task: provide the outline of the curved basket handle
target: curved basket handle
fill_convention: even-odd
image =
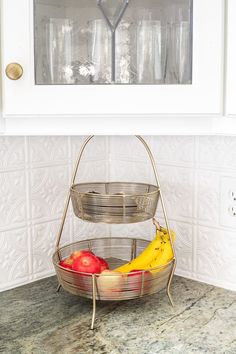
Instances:
[[[152,165],[153,170],[157,186],[159,189],[160,198],[163,212],[166,225],[167,229],[170,239],[172,250],[175,258],[175,252],[173,242],[167,217],[166,210],[160,185],[159,178],[157,172],[157,170],[154,158],[150,149],[148,145],[144,139],[140,136],[136,134],[136,137],[144,146],[147,152]],[[74,184],[78,169],[82,156],[84,152],[85,148],[92,138],[94,138],[94,135],[90,135],[85,141],[82,146],[76,162],[71,181],[71,185],[73,185]],[[58,234],[56,244],[56,250],[58,250],[64,225],[65,223],[66,215],[68,210],[70,199],[70,190],[69,192],[66,201],[66,202],[63,214],[62,220]],[[157,225],[154,220],[154,224],[157,229]]]
[[[140,136],[138,135],[134,136],[142,143],[146,150],[148,154],[153,170],[157,186],[159,189],[159,181],[155,164],[155,161],[151,151],[148,145],[144,139]],[[96,136],[92,135],[85,140],[81,148],[76,162],[75,167],[72,178],[71,183],[71,185],[73,185],[75,181],[82,156],[86,147],[91,140]]]

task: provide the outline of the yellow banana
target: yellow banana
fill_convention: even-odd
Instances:
[[[131,261],[118,268],[114,270],[127,273],[134,269],[136,270],[140,270],[147,269],[148,263],[149,265],[152,260],[152,259],[158,257],[159,252],[161,251],[162,247],[166,241],[165,240],[165,235],[163,231],[157,231],[155,238],[149,244],[143,251],[141,254]]]
[[[149,264],[147,269],[149,269],[164,265],[171,261],[172,260],[174,256],[171,244],[169,237],[166,237],[165,240],[166,242],[162,245],[160,253],[159,252],[158,257],[154,257],[150,263]],[[153,272],[157,272],[161,271],[162,268],[161,268],[153,271]]]
[[[167,236],[168,236],[168,230],[166,228],[160,227],[160,231],[163,232],[164,235]],[[172,230],[170,230],[171,236],[173,241],[175,241],[175,236],[176,236],[174,231]]]

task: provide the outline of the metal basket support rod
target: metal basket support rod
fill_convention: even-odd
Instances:
[[[70,201],[70,191],[69,191],[67,196],[65,205],[62,218],[61,224],[58,232],[56,244],[56,250],[58,250],[65,222],[68,209]],[[72,175],[71,184],[72,185],[74,184],[80,162],[85,148],[88,143],[94,136],[89,136],[84,142],[82,146],[78,157],[75,165],[74,170]]]
[[[92,285],[93,301],[93,310],[91,324],[91,330],[95,329],[94,328],[94,324],[96,315],[96,277],[94,273],[92,276]]]
[[[170,230],[169,222],[167,216],[166,209],[163,197],[162,190],[160,184],[159,176],[158,176],[156,164],[152,153],[148,145],[144,139],[140,136],[137,135],[136,137],[141,141],[145,148],[149,156],[149,158],[151,162],[154,173],[155,178],[157,185],[159,189],[161,204],[164,216],[165,222],[170,239],[172,250],[175,258],[175,252],[172,238]]]
[[[174,245],[170,229],[169,222],[167,216],[165,204],[163,196],[159,178],[155,161],[151,151],[145,140],[140,136],[136,136],[143,144],[149,156],[153,169],[157,185],[159,189],[161,204],[164,216],[165,222],[170,240],[172,250],[174,258],[173,266],[168,280],[166,292],[170,302],[173,307],[173,301],[170,292],[170,287],[173,277],[176,266],[176,257]]]

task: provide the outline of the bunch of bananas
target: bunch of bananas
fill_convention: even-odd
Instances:
[[[159,266],[163,266],[172,260],[174,256],[169,235],[167,229],[161,227],[157,232],[155,237],[143,251],[141,254],[131,261],[114,270],[124,273],[128,273],[133,270],[150,270]],[[175,240],[175,232],[171,231],[172,240]],[[159,269],[156,269],[155,272],[159,272]]]

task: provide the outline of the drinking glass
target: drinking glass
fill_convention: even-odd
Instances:
[[[137,29],[137,79],[138,83],[145,84],[162,84],[164,80],[165,64],[166,47],[165,32],[164,28],[161,26],[161,22],[156,20],[143,20],[138,23]]]
[[[101,19],[97,19],[88,22],[88,58],[93,68],[93,72],[90,78],[92,83],[111,83],[111,35],[111,31],[106,22]],[[115,62],[116,70],[116,83],[131,83],[134,75],[134,74],[131,68],[132,53],[131,55],[132,48],[131,29],[131,23],[126,21],[121,21],[116,31],[116,58]]]
[[[182,21],[177,24],[172,24],[168,26],[168,36],[167,65],[166,78],[165,82],[169,84],[190,84],[192,80],[191,73],[191,40],[190,23],[187,21]]]
[[[132,84],[136,77],[134,57],[135,53],[134,46],[134,39],[133,26],[132,22],[126,21],[121,21],[116,31],[116,83]]]
[[[74,59],[74,52],[76,48],[74,30],[75,26],[72,20],[65,18],[49,18],[47,22],[45,27],[46,45],[46,65],[49,77],[48,80],[50,84],[71,84],[75,83],[75,79],[73,73],[72,67],[72,63]]]
[[[105,21],[101,19],[97,19],[88,22],[88,59],[91,64],[92,68],[93,68],[90,77],[91,82],[96,83],[111,83],[111,42],[110,37],[111,37],[109,28]]]

